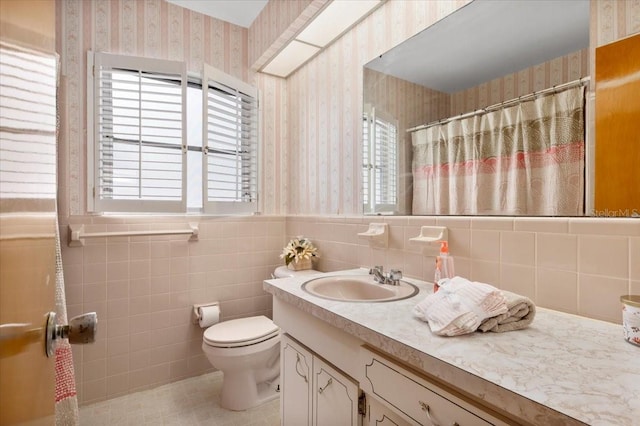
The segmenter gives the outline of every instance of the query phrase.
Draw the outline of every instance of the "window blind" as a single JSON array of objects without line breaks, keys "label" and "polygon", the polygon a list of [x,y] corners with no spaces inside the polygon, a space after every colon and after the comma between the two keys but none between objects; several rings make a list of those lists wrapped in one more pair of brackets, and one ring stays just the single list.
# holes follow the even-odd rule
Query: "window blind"
[{"label": "window blind", "polygon": [[186,208],[186,187],[185,183],[187,151],[186,138],[186,95],[187,81],[185,64],[181,62],[99,53],[93,53],[93,60],[93,130],[93,168],[94,184],[92,197],[95,211],[140,212],[184,212]]},{"label": "window blind", "polygon": [[258,187],[258,94],[256,89],[219,71],[205,65],[203,81],[203,134],[204,156],[203,163],[204,211],[208,213],[247,213],[257,211]]},{"label": "window blind", "polygon": [[30,51],[0,41],[0,183],[0,198],[5,199],[56,199],[56,66],[56,56]]}]

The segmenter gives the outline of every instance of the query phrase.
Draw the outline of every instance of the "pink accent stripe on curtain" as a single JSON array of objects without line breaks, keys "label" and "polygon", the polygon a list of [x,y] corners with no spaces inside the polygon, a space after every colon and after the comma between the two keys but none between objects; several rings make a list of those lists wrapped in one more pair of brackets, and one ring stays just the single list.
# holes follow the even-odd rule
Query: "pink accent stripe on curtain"
[{"label": "pink accent stripe on curtain", "polygon": [[436,175],[446,177],[452,174],[459,176],[465,176],[480,173],[495,173],[499,170],[506,172],[507,171],[516,169],[539,168],[565,163],[580,162],[584,160],[585,150],[583,141],[581,141],[561,146],[554,146],[542,152],[521,152],[517,153],[513,156],[491,157],[486,159],[470,160],[453,164],[449,164],[431,165],[420,167],[414,171],[414,175],[421,175],[425,177]]}]

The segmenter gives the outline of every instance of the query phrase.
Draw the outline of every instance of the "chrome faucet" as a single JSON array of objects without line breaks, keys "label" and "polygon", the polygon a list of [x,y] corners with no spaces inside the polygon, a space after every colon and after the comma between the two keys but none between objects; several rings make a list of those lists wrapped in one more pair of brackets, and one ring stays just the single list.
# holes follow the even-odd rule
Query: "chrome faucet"
[{"label": "chrome faucet", "polygon": [[402,272],[399,270],[391,269],[388,275],[385,275],[383,271],[383,266],[375,266],[369,270],[369,274],[374,276],[374,281],[375,281],[381,284],[398,285],[400,280],[402,277]]}]

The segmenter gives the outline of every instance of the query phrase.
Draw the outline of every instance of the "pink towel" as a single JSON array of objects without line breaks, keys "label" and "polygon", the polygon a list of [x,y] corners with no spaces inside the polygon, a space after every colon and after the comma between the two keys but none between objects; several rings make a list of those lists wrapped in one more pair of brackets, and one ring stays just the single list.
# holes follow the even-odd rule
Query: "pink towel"
[{"label": "pink towel", "polygon": [[454,336],[474,332],[485,319],[506,313],[508,309],[505,298],[500,290],[488,284],[473,282],[460,277],[455,277],[451,279],[444,279],[439,281],[440,289],[435,293],[429,295],[414,308],[414,314],[419,318],[428,322],[431,330],[437,335]]}]

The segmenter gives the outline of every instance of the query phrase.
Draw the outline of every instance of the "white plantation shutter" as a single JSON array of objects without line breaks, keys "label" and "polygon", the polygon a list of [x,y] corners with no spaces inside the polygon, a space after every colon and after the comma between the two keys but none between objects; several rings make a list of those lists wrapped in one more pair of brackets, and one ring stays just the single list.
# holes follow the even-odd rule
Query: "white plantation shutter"
[{"label": "white plantation shutter", "polygon": [[105,212],[184,212],[186,208],[186,95],[187,81],[185,64],[181,62],[99,53],[94,53],[92,74],[93,110],[88,115],[93,118],[93,143],[88,145],[94,150],[88,158],[93,158],[93,187],[90,195],[94,202],[93,211]]},{"label": "white plantation shutter", "polygon": [[382,117],[372,107],[369,113],[365,113],[363,120],[363,132],[365,143],[363,149],[365,161],[363,165],[364,208],[365,213],[393,212],[397,210],[398,166],[398,133],[396,121],[387,117]]},{"label": "white plantation shutter", "polygon": [[374,167],[375,171],[374,184],[374,189],[376,208],[379,211],[394,211],[397,207],[398,154],[397,131],[397,126],[391,122],[375,117],[374,127],[375,133]]},{"label": "white plantation shutter", "polygon": [[204,154],[203,163],[204,209],[205,213],[227,214],[232,213],[249,213],[257,211],[258,184],[258,93],[256,89],[245,83],[205,65],[203,81],[203,138]]},{"label": "white plantation shutter", "polygon": [[24,49],[1,42],[0,47],[0,182],[0,199],[55,199],[57,190],[56,185],[56,57]]},{"label": "white plantation shutter", "polygon": [[366,112],[363,116],[363,168],[362,172],[363,186],[363,197],[364,213],[372,213],[371,208],[371,191],[370,187],[372,179],[371,176],[371,171],[373,167],[371,158],[370,157],[371,147],[370,138],[372,133],[371,128],[372,120],[368,117],[371,117]]}]

